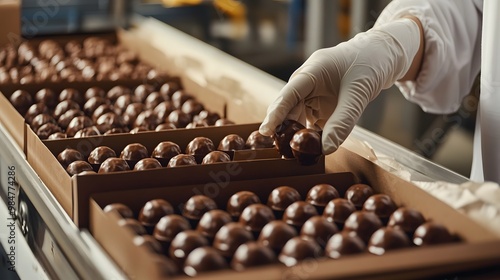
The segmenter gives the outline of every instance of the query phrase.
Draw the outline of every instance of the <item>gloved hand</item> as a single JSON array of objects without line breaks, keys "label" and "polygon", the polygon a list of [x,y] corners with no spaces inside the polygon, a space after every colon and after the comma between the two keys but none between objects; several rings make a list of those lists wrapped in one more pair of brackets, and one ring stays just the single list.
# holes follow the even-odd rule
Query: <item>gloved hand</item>
[{"label": "gloved hand", "polygon": [[375,98],[381,90],[389,87],[404,76],[408,70],[419,47],[420,41],[420,31],[417,23],[410,19],[404,18],[380,26],[359,34],[350,40],[331,48],[322,49],[315,52],[306,60],[304,64],[293,73],[289,81],[281,91],[279,97],[269,106],[266,117],[260,127],[260,133],[269,136],[273,134],[276,127],[286,119],[292,119],[300,122],[308,127],[323,130],[322,138],[323,154],[329,154],[334,152],[350,133],[369,102]]}]

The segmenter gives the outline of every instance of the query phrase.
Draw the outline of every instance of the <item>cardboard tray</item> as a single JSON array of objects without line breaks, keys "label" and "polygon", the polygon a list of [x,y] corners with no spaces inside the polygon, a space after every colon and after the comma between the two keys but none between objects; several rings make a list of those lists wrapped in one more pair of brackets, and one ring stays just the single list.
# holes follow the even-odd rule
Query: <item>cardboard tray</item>
[{"label": "cardboard tray", "polygon": [[[367,253],[334,260],[325,258],[304,262],[294,267],[288,268],[280,264],[275,264],[240,272],[229,270],[223,270],[201,275],[199,279],[260,279],[264,274],[266,279],[286,279],[290,278],[313,279],[354,278],[387,279],[420,278],[496,265],[500,262],[500,239],[497,233],[492,232],[415,186],[385,171],[371,162],[341,147],[328,161],[334,165],[328,168],[337,173],[233,182],[213,193],[207,193],[217,202],[219,207],[223,207],[230,195],[239,190],[252,190],[266,203],[267,196],[274,186],[289,185],[296,187],[303,197],[308,189],[317,183],[329,183],[335,186],[342,196],[349,185],[355,182],[363,182],[371,184],[375,191],[391,195],[397,205],[412,207],[422,212],[426,219],[441,223],[460,238],[461,242],[429,247],[403,249],[389,252],[382,256],[377,256]],[[90,201],[90,230],[94,237],[111,257],[131,278],[142,279],[162,279],[160,268],[155,265],[153,253],[135,246],[132,242],[133,234],[116,224],[120,218],[117,213],[106,214],[101,210],[107,204],[117,202],[126,203],[137,214],[142,204],[152,198],[165,198],[175,206],[180,205],[192,195],[202,193],[205,185],[188,185],[166,188],[144,189],[101,193],[93,195]],[[351,170],[355,173],[339,171]]]},{"label": "cardboard tray", "polygon": [[113,149],[119,154],[126,145],[132,143],[142,143],[151,153],[158,143],[164,141],[172,141],[178,144],[183,151],[192,139],[198,136],[210,137],[216,146],[223,137],[231,133],[235,133],[246,139],[252,131],[258,129],[259,124],[247,124],[243,125],[231,125],[219,127],[209,127],[189,129],[180,129],[156,132],[147,132],[136,134],[121,134],[80,138],[41,141],[31,130],[27,130],[27,161],[59,202],[63,208],[79,227],[88,227],[88,199],[91,194],[96,192],[168,186],[186,184],[219,182],[229,180],[238,180],[279,176],[287,176],[324,173],[324,156],[317,164],[309,166],[302,166],[294,159],[281,159],[275,149],[267,149],[238,151],[234,153],[232,162],[206,165],[186,166],[181,167],[139,171],[128,171],[116,173],[79,176],[70,177],[56,158],[61,151],[67,148],[74,148],[87,155],[97,146],[108,146]]}]

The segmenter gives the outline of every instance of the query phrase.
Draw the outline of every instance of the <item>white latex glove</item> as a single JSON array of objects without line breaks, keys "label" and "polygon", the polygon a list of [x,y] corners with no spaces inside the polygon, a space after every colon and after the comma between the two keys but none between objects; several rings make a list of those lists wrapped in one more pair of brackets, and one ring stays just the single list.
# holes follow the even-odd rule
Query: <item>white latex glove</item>
[{"label": "white latex glove", "polygon": [[331,48],[322,49],[315,52],[306,60],[304,64],[293,73],[289,81],[281,91],[279,97],[269,106],[266,117],[260,127],[260,133],[269,136],[273,134],[276,127],[286,119],[292,119],[305,124],[309,127],[323,130],[322,138],[323,154],[329,154],[334,152],[350,133],[369,102],[375,98],[381,90],[391,86],[405,75],[408,70],[419,47],[420,32],[417,24],[411,19],[403,18],[380,26],[359,34],[350,40]]}]

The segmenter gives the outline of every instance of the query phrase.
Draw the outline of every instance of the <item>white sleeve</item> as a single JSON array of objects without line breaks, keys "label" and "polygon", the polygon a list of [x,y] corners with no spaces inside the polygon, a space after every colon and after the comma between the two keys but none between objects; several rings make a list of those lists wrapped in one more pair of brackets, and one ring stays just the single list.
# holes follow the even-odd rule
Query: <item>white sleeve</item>
[{"label": "white sleeve", "polygon": [[426,112],[443,114],[454,112],[458,110],[464,96],[468,94],[480,69],[482,5],[483,0],[395,0],[386,7],[379,17],[375,26],[408,15],[412,15],[418,18],[421,22],[424,30],[425,50],[422,66],[416,81],[400,82],[396,83],[406,99],[419,105]]}]

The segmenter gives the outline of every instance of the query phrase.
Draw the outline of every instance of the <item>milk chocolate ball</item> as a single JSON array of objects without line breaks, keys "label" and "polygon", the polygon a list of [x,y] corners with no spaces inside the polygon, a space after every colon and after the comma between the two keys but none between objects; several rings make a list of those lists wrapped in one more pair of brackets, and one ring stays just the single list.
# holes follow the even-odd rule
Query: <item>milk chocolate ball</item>
[{"label": "milk chocolate ball", "polygon": [[391,215],[387,226],[391,227],[398,228],[404,231],[407,235],[412,237],[416,229],[425,222],[425,219],[421,213],[417,210],[405,207],[401,207],[394,211]]},{"label": "milk chocolate ball", "polygon": [[200,233],[194,230],[186,230],[179,233],[175,236],[171,242],[169,250],[169,255],[172,260],[179,266],[183,266],[186,259],[189,254],[195,249],[200,247],[209,246],[208,240]]},{"label": "milk chocolate ball", "polygon": [[136,162],[142,159],[149,157],[149,153],[146,147],[143,145],[139,143],[131,143],[133,144],[128,144],[122,151],[119,157],[129,162],[133,162],[132,165],[135,165]]},{"label": "milk chocolate ball", "polygon": [[306,128],[298,122],[291,120],[285,120],[282,124],[277,127],[275,132],[272,137],[273,137],[276,146],[281,155],[287,158],[295,158],[292,152],[292,148],[290,146],[290,142],[293,138],[294,134],[300,130]]},{"label": "milk chocolate ball", "polygon": [[145,228],[150,229],[152,224],[154,227],[153,234],[154,238],[158,240],[162,245],[164,249],[168,250],[171,242],[175,237],[179,233],[183,231],[191,229],[189,222],[181,216],[176,214],[168,214],[159,218],[159,222],[158,220],[157,223],[149,223]]},{"label": "milk chocolate ball", "polygon": [[295,227],[299,231],[303,224],[310,218],[314,216],[318,215],[316,208],[312,205],[304,201],[296,201],[287,207],[283,215],[283,221],[290,225]]},{"label": "milk chocolate ball", "polygon": [[153,92],[149,94],[144,101],[145,107],[152,110],[156,108],[156,106],[165,101],[165,100],[161,95],[161,94],[157,92]]},{"label": "milk chocolate ball", "polygon": [[67,135],[65,133],[61,132],[57,132],[52,134],[46,139],[50,140],[54,140],[63,139],[67,138]]},{"label": "milk chocolate ball", "polygon": [[174,212],[172,205],[167,201],[163,199],[152,199],[154,200],[147,201],[141,209],[139,213],[138,219],[141,224],[146,227],[152,227],[156,225],[162,217],[173,214]]},{"label": "milk chocolate ball", "polygon": [[77,116],[72,119],[68,125],[67,129],[66,130],[66,134],[70,137],[74,137],[77,131],[78,131],[84,128],[93,126],[93,122],[89,117],[85,116]]},{"label": "milk chocolate ball", "polygon": [[205,213],[213,209],[217,209],[217,205],[214,200],[204,195],[194,195],[188,199],[183,208],[182,213],[183,216],[192,222],[193,229],[195,228],[198,222]]},{"label": "milk chocolate ball", "polygon": [[213,151],[209,153],[203,158],[203,159],[201,163],[204,164],[209,164],[221,162],[227,162],[231,161],[231,160],[228,154],[224,152],[218,151]]},{"label": "milk chocolate ball", "polygon": [[84,96],[77,90],[73,88],[67,88],[63,90],[62,90],[59,95],[59,100],[60,102],[64,100],[72,100],[76,102],[77,104],[82,105],[84,104]]},{"label": "milk chocolate ball", "polygon": [[71,176],[79,174],[85,171],[93,171],[93,169],[91,165],[88,162],[84,161],[75,161],[71,163],[70,163],[66,169],[67,173]]},{"label": "milk chocolate ball", "polygon": [[175,156],[170,159],[167,165],[167,167],[173,167],[184,166],[197,165],[197,163],[195,157],[191,155],[181,154]]},{"label": "milk chocolate ball", "polygon": [[147,97],[150,93],[154,92],[155,90],[154,86],[147,84],[141,84],[135,88],[134,93],[135,98],[140,102],[144,102]]},{"label": "milk chocolate ball", "polygon": [[367,199],[363,205],[363,210],[365,211],[374,212],[381,220],[385,225],[391,215],[397,208],[393,201],[388,195],[384,194],[376,194],[371,196]]},{"label": "milk chocolate ball", "polygon": [[159,161],[153,158],[143,158],[136,163],[133,169],[133,170],[137,171],[151,169],[161,168],[162,166]]},{"label": "milk chocolate ball", "polygon": [[37,131],[36,132],[37,136],[42,140],[43,140],[47,139],[49,135],[59,132],[62,132],[62,130],[58,125],[51,123],[46,123],[39,127]]},{"label": "milk chocolate ball", "polygon": [[356,211],[354,204],[348,200],[343,198],[337,198],[330,201],[325,208],[323,212],[323,216],[328,219],[328,221],[335,223],[339,229],[343,229],[344,224],[347,219],[352,213]]},{"label": "milk chocolate ball", "polygon": [[[172,102],[170,101],[164,101],[160,103],[159,103],[153,110],[160,120],[165,121],[171,112],[175,110],[175,107],[174,107]],[[175,125],[173,123],[174,127],[175,129]]]},{"label": "milk chocolate ball", "polygon": [[413,243],[418,246],[426,246],[447,243],[453,242],[453,237],[447,229],[447,228],[440,224],[433,222],[426,222],[418,227],[415,231],[413,238]]},{"label": "milk chocolate ball", "polygon": [[128,105],[129,105],[138,101],[137,100],[134,96],[130,95],[123,95],[119,97],[118,97],[115,103],[114,104],[115,113],[119,115],[122,115],[126,109]]},{"label": "milk chocolate ball", "polygon": [[66,169],[69,164],[75,161],[80,161],[84,160],[84,156],[78,151],[74,149],[68,148],[67,148],[58,154],[57,158],[59,162]]},{"label": "milk chocolate ball", "polygon": [[257,240],[263,244],[263,245],[267,246],[273,250],[277,254],[279,254],[286,243],[290,239],[299,235],[296,229],[281,220],[275,220],[268,223],[263,227]]},{"label": "milk chocolate ball", "polygon": [[162,122],[154,112],[153,110],[145,110],[138,114],[137,117],[134,122],[134,127],[144,127],[150,130],[153,130]]},{"label": "milk chocolate ball", "polygon": [[233,258],[231,262],[231,266],[234,270],[239,271],[243,271],[249,268],[259,266],[266,265],[274,263],[277,259],[275,253],[269,248],[260,243],[256,242],[248,242],[239,246],[235,253]]},{"label": "milk chocolate ball", "polygon": [[92,127],[87,127],[80,130],[75,133],[74,138],[79,138],[92,136],[96,136],[101,134],[96,126],[90,126]]},{"label": "milk chocolate ball", "polygon": [[140,126],[141,127],[136,127],[130,130],[129,133],[132,134],[136,134],[138,133],[152,131],[149,128]]},{"label": "milk chocolate ball", "polygon": [[194,122],[191,122],[184,128],[189,129],[203,127],[208,127],[208,124],[206,122],[202,121],[196,121],[198,122],[192,121]]},{"label": "milk chocolate ball", "polygon": [[164,84],[160,87],[160,93],[164,96],[168,96],[170,99],[174,93],[181,89],[181,88],[180,84],[176,82],[171,81]]},{"label": "milk chocolate ball", "polygon": [[308,259],[313,259],[321,256],[321,249],[319,245],[315,241],[311,239],[304,239],[300,237],[293,237],[286,243],[278,257],[279,261],[289,267],[295,266],[301,261]]},{"label": "milk chocolate ball", "polygon": [[214,126],[220,126],[232,125],[236,124],[232,121],[228,119],[224,118],[222,118],[218,119],[215,123]]},{"label": "milk chocolate ball", "polygon": [[99,165],[109,158],[115,158],[116,154],[114,150],[106,146],[98,146],[92,150],[88,157],[88,162],[91,164],[95,165]]},{"label": "milk chocolate ball", "polygon": [[176,109],[171,112],[168,116],[166,120],[167,121],[175,125],[175,127],[180,128],[184,128],[192,121],[191,116],[183,112],[179,109]]},{"label": "milk chocolate ball", "polygon": [[331,237],[339,231],[337,227],[334,223],[328,221],[325,217],[319,216],[313,216],[307,220],[304,224],[301,229],[300,236],[304,238],[309,238],[315,241],[323,248],[327,245],[326,244]]},{"label": "milk chocolate ball", "polygon": [[188,256],[185,261],[184,269],[184,273],[192,277],[199,275],[205,272],[213,271],[227,268],[228,264],[222,255],[218,251],[211,247],[199,247],[191,252]]},{"label": "milk chocolate ball", "polygon": [[306,202],[310,203],[316,207],[319,214],[322,214],[324,209],[328,203],[332,200],[341,197],[336,189],[336,188],[331,185],[327,184],[317,184],[311,188],[308,192],[306,196]]},{"label": "milk chocolate ball", "polygon": [[94,97],[92,97],[85,102],[83,108],[84,113],[88,116],[92,116],[95,110],[101,105],[105,104],[109,105],[110,104],[109,100],[102,97],[96,96]]},{"label": "milk chocolate ball", "polygon": [[146,235],[147,233],[146,229],[140,224],[138,220],[131,218],[125,218],[118,221],[118,225],[121,227],[127,228],[131,231],[136,235]]},{"label": "milk chocolate ball", "polygon": [[231,222],[221,227],[214,237],[213,246],[216,249],[225,257],[228,259],[232,258],[235,252],[240,245],[253,240],[253,236],[251,232],[243,225],[235,222]]},{"label": "milk chocolate ball", "polygon": [[72,100],[64,100],[60,102],[56,105],[56,106],[53,114],[55,119],[59,119],[63,114],[72,109],[76,109],[80,110],[80,105],[74,101]]},{"label": "milk chocolate ball", "polygon": [[12,104],[23,117],[26,113],[28,109],[33,103],[33,99],[29,93],[27,91],[23,90],[15,90],[17,91],[13,92],[9,99]]},{"label": "milk chocolate ball", "polygon": [[109,204],[104,207],[103,212],[106,213],[114,211],[117,211],[120,216],[125,219],[130,218],[128,219],[132,219],[134,216],[134,214],[132,210],[126,205],[122,203],[111,203],[113,204]]},{"label": "milk chocolate ball", "polygon": [[270,194],[267,201],[267,205],[273,209],[277,218],[280,218],[285,209],[290,205],[295,202],[301,200],[301,196],[296,189],[286,186],[282,186],[274,189]]},{"label": "milk chocolate ball", "polygon": [[77,109],[73,109],[69,110],[60,116],[58,120],[58,124],[62,129],[66,130],[70,122],[76,117],[80,116],[84,116],[84,114],[81,110]]},{"label": "milk chocolate ball", "polygon": [[241,214],[246,207],[252,204],[262,203],[259,198],[255,193],[248,191],[239,191],[231,196],[228,201],[226,209],[231,216],[234,220],[238,220]]},{"label": "milk chocolate ball", "polygon": [[54,109],[57,103],[57,97],[53,90],[52,90],[48,88],[44,88],[40,90],[35,94],[35,102],[44,104],[49,108]]},{"label": "milk chocolate ball", "polygon": [[98,173],[106,173],[115,172],[126,171],[130,170],[128,163],[124,160],[120,158],[109,158],[102,162],[102,163],[99,168]]},{"label": "milk chocolate ball", "polygon": [[270,148],[274,147],[274,141],[272,137],[263,135],[257,130],[252,132],[249,136],[246,141],[245,146],[248,149],[257,149]]},{"label": "milk chocolate ball", "polygon": [[194,99],[194,97],[183,90],[179,90],[172,94],[172,96],[171,99],[175,107],[175,108],[180,109],[184,103],[185,102],[190,99]]},{"label": "milk chocolate ball", "polygon": [[115,86],[108,91],[106,95],[106,96],[111,102],[115,102],[117,99],[119,97],[123,95],[131,94],[131,93],[130,89],[124,86],[117,85],[119,86]]},{"label": "milk chocolate ball", "polygon": [[35,116],[32,121],[30,125],[31,129],[36,132],[42,125],[49,123],[53,124],[57,124],[57,123],[54,118],[47,114],[40,114],[36,116]]},{"label": "milk chocolate ball", "polygon": [[346,231],[342,231],[333,235],[329,240],[325,248],[325,255],[330,258],[334,259],[338,259],[346,255],[350,255],[362,253],[365,249],[365,245],[362,239],[357,235]]},{"label": "milk chocolate ball", "polygon": [[347,190],[345,194],[345,198],[352,202],[355,205],[356,209],[361,210],[365,201],[371,196],[374,194],[373,190],[369,185],[363,184],[355,184],[350,187]]},{"label": "milk chocolate ball", "polygon": [[344,227],[344,231],[353,232],[359,236],[367,245],[371,236],[374,232],[383,226],[383,225],[379,218],[372,212],[361,211],[353,212],[345,222]]},{"label": "milk chocolate ball", "polygon": [[180,154],[181,154],[181,152],[180,148],[176,143],[169,141],[163,141],[158,144],[153,151],[151,155],[151,157],[157,159],[163,166],[167,166],[167,165],[171,158]]},{"label": "milk chocolate ball", "polygon": [[185,153],[190,155],[194,155],[196,157],[200,157],[201,159],[206,156],[210,152],[215,150],[215,148],[213,142],[209,138],[203,137],[197,137],[190,141],[187,146]]},{"label": "milk chocolate ball", "polygon": [[103,98],[106,96],[106,92],[101,88],[97,87],[91,87],[86,91],[84,97],[85,95],[85,100],[88,100],[92,98],[93,97],[98,97]]},{"label": "milk chocolate ball", "polygon": [[198,224],[196,230],[206,237],[211,243],[213,240],[218,230],[227,223],[232,222],[232,218],[228,212],[219,209],[215,209],[207,212],[203,215]]},{"label": "milk chocolate ball", "polygon": [[302,129],[295,133],[289,144],[293,154],[300,164],[307,165],[311,165],[317,163],[322,153],[321,135],[317,131],[310,129]]},{"label": "milk chocolate ball", "polygon": [[239,223],[243,224],[246,228],[253,233],[256,239],[260,233],[261,229],[269,222],[276,219],[273,212],[268,206],[258,203],[254,203],[256,204],[251,204],[245,207],[239,218]]},{"label": "milk chocolate ball", "polygon": [[202,110],[203,112],[204,108],[203,104],[198,101],[194,99],[189,99],[184,102],[181,107],[181,111],[191,116],[192,119],[195,115],[198,115]]},{"label": "milk chocolate ball", "polygon": [[206,123],[210,126],[211,126],[215,125],[216,121],[220,119],[221,118],[219,114],[215,112],[211,112],[207,110],[203,110],[193,117],[193,121],[198,122],[202,121]]},{"label": "milk chocolate ball", "polygon": [[236,134],[230,134],[226,136],[220,141],[218,148],[218,150],[228,151],[235,150],[241,150],[245,149],[245,140],[240,136]]},{"label": "milk chocolate ball", "polygon": [[368,251],[373,254],[378,255],[382,255],[391,250],[409,247],[411,244],[409,239],[403,231],[399,229],[387,227],[383,227],[374,232],[371,237],[368,244]]},{"label": "milk chocolate ball", "polygon": [[174,125],[171,123],[161,123],[163,124],[159,124],[155,129],[155,131],[160,131],[171,130],[176,129],[175,125]]}]

